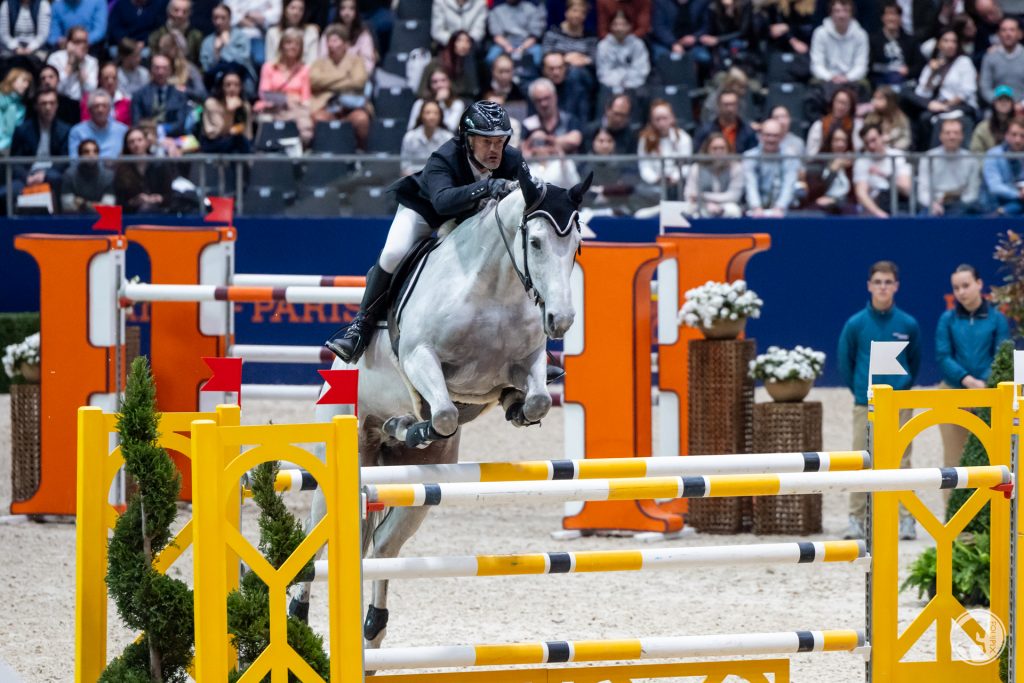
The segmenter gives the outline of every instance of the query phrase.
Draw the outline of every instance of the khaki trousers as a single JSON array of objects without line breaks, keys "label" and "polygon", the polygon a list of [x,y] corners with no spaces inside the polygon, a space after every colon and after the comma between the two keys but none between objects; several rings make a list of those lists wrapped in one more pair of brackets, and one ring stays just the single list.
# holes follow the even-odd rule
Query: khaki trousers
[{"label": "khaki trousers", "polygon": [[[867,444],[868,406],[855,404],[853,410],[853,427],[852,450],[867,450]],[[849,502],[849,515],[857,517],[863,521],[866,515],[867,493],[861,492],[850,493]],[[912,444],[910,444],[903,455],[900,466],[905,469],[911,467]],[[900,411],[900,426],[904,424],[914,415],[912,410],[906,409]],[[898,510],[901,518],[909,516],[909,512],[901,505]]]},{"label": "khaki trousers", "polygon": [[[955,467],[959,466],[969,434],[967,430],[958,425],[948,424],[939,424],[943,448],[943,467]],[[944,503],[948,503],[952,491],[948,489],[942,491]],[[942,381],[939,388],[946,389],[954,388]]]}]

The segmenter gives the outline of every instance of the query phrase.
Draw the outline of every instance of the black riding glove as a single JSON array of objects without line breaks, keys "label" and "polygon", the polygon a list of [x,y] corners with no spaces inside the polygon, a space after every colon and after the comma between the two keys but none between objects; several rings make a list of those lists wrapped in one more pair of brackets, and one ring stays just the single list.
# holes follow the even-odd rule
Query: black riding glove
[{"label": "black riding glove", "polygon": [[500,200],[510,193],[512,190],[512,184],[509,180],[497,178],[490,178],[487,182],[487,190],[490,197]]}]

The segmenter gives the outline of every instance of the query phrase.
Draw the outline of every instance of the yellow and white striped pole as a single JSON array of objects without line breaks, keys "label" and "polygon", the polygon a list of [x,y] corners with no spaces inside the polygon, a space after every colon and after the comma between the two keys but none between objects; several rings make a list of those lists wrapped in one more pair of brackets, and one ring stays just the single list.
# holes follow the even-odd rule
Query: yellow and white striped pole
[{"label": "yellow and white striped pole", "polygon": [[[865,542],[857,540],[846,541],[794,542],[770,544],[604,551],[556,552],[521,554],[436,557],[372,558],[363,561],[363,580],[476,577],[683,569],[718,566],[863,562],[865,569],[870,565]],[[326,581],[329,575],[329,561],[317,560],[311,580]]]},{"label": "yellow and white striped pole", "polygon": [[1006,466],[969,467],[748,475],[726,475],[554,481],[498,482],[374,485],[364,486],[368,502],[394,507],[453,505],[493,502],[509,502],[532,498],[553,502],[790,495],[794,494],[929,490],[990,487],[1011,482],[1011,474]]},{"label": "yellow and white striped pole", "polygon": [[658,637],[622,640],[554,641],[509,644],[388,648],[365,650],[365,665],[368,670],[377,670],[490,666],[626,660],[777,654],[840,651],[852,652],[867,646],[863,631],[853,630],[825,630],[725,635]]}]

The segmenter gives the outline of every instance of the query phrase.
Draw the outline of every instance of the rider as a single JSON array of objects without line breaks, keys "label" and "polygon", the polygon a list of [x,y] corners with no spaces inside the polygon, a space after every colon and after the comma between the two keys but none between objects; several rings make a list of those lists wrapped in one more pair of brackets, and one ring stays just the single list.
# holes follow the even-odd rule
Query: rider
[{"label": "rider", "polygon": [[445,143],[430,156],[423,169],[394,183],[388,190],[395,193],[399,206],[378,261],[368,272],[360,310],[348,327],[336,333],[324,344],[345,362],[355,364],[371,341],[379,317],[385,313],[387,294],[393,274],[412,247],[452,218],[459,222],[475,214],[486,200],[502,198],[509,193],[521,167],[525,168],[522,155],[517,148],[508,145],[512,131],[508,113],[495,102],[484,100],[472,104],[463,115],[459,127],[459,135]]}]

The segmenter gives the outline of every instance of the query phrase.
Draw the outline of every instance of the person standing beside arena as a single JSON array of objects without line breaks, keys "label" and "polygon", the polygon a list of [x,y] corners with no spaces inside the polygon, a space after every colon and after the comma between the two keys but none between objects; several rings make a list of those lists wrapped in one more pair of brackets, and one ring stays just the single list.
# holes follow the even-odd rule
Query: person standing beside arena
[{"label": "person standing beside arena", "polygon": [[[870,267],[867,285],[871,298],[866,307],[848,319],[841,332],[838,346],[837,361],[841,377],[854,396],[852,450],[865,450],[867,445],[868,397],[869,381],[888,384],[899,390],[912,388],[920,368],[920,330],[916,320],[895,305],[895,296],[900,286],[898,265],[891,261],[883,260],[875,263]],[[903,354],[907,375],[879,376],[869,378],[870,349],[872,341],[909,343]],[[850,493],[849,504],[849,525],[845,535],[847,539],[864,539],[866,513],[867,493]],[[899,529],[900,540],[916,539],[916,525],[913,517],[901,505]],[[904,468],[911,466],[911,446],[907,446],[900,465]],[[910,419],[912,410],[900,410],[900,424]]]},{"label": "person standing beside arena", "polygon": [[[985,388],[997,349],[1003,341],[1010,338],[1009,327],[1006,317],[982,297],[984,283],[973,266],[961,263],[950,278],[956,304],[941,315],[936,329],[936,355],[942,374],[943,388]],[[967,431],[958,425],[940,424],[945,467],[958,467],[967,438]]]}]

